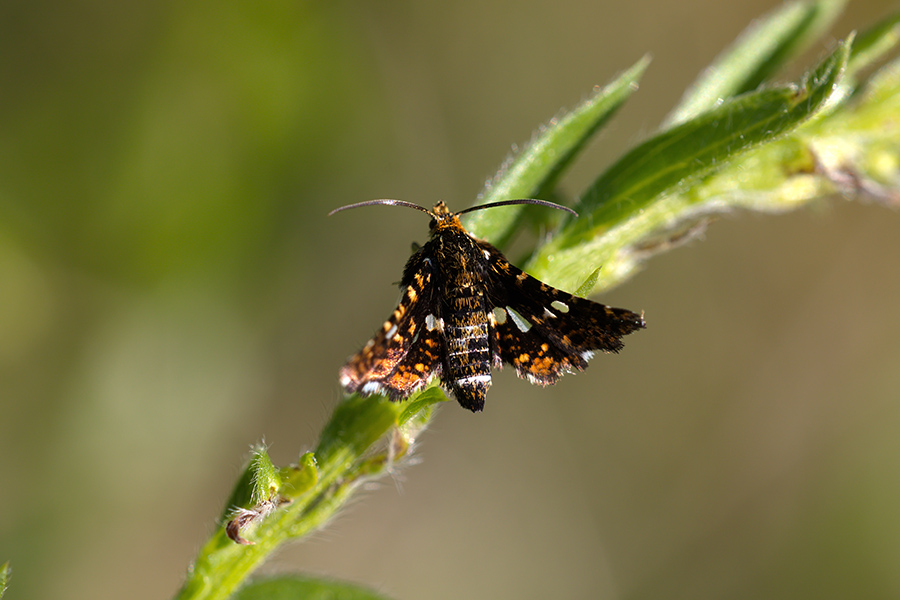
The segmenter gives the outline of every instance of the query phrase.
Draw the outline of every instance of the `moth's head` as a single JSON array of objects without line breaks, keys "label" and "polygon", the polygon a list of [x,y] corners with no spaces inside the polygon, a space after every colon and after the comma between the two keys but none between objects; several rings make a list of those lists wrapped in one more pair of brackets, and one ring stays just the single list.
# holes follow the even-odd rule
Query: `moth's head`
[{"label": "moth's head", "polygon": [[434,233],[440,230],[450,228],[461,228],[461,224],[457,215],[451,212],[446,206],[443,201],[439,201],[431,212],[430,231]]},{"label": "moth's head", "polygon": [[438,201],[435,205],[432,212],[433,217],[437,218],[444,217],[448,216],[452,214],[448,209],[443,201]]}]

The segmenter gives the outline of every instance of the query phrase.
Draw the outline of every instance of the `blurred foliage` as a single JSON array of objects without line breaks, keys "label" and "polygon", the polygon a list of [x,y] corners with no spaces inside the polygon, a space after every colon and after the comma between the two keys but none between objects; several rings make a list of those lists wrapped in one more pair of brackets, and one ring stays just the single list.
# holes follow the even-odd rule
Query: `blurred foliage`
[{"label": "blurred foliage", "polygon": [[[193,479],[196,467],[212,460],[210,441],[225,439],[272,385],[274,367],[268,359],[283,289],[304,280],[317,238],[311,215],[325,212],[317,191],[327,186],[340,193],[332,174],[341,169],[343,153],[377,130],[376,102],[358,106],[352,92],[378,86],[339,10],[295,2],[215,4],[64,2],[6,3],[0,9],[0,377],[4,418],[0,419],[0,451],[16,458],[4,474],[6,492],[0,498],[0,547],[22,567],[17,586],[34,597],[52,597],[60,584],[43,578],[41,568],[61,550],[49,540],[78,540],[115,530],[126,498],[142,510],[160,510],[156,500],[126,490],[140,481],[148,489]],[[108,515],[98,526],[70,515],[88,510]],[[69,489],[75,496],[62,501],[50,490]],[[27,507],[12,508],[15,496],[30,498]],[[48,469],[58,473],[49,489],[45,478]]]},{"label": "blurred foliage", "polygon": [[[346,37],[322,6],[277,1],[263,6],[241,3],[177,5],[63,5],[4,35],[2,53],[6,58],[0,175],[4,183],[3,224],[19,244],[47,260],[86,273],[146,286],[167,278],[207,277],[235,287],[256,281],[258,261],[302,222],[295,196],[338,160],[330,149],[359,124],[346,117],[353,96],[344,92],[367,81],[363,65],[349,63]],[[31,13],[25,4],[5,11]],[[50,41],[42,38],[53,34],[67,37]],[[20,59],[31,54],[32,68]]]}]

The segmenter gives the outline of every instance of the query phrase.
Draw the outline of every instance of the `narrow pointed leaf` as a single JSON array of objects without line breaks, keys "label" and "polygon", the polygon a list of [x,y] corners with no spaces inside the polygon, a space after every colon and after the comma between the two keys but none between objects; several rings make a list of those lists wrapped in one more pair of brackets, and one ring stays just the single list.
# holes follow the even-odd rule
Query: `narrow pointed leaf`
[{"label": "narrow pointed leaf", "polygon": [[[583,148],[588,141],[630,96],[637,88],[637,84],[649,63],[649,57],[644,57],[606,86],[598,89],[587,100],[570,112],[552,120],[548,125],[543,126],[529,143],[502,167],[482,193],[479,204],[501,200],[532,197],[542,190],[548,189]],[[514,229],[523,206],[512,206],[501,209],[476,212],[466,218],[466,227],[474,235],[500,245],[507,241]]]},{"label": "narrow pointed leaf", "polygon": [[581,297],[588,297],[593,290],[599,278],[600,268],[598,267],[591,272],[591,273],[579,287],[575,290],[575,295]]},{"label": "narrow pointed leaf", "polygon": [[788,60],[805,49],[827,29],[836,19],[845,2],[833,0],[821,0],[817,2],[793,2],[785,4],[750,25],[732,45],[727,49],[706,69],[689,89],[679,104],[664,121],[663,129],[679,124],[713,107],[724,99],[753,90]]},{"label": "narrow pointed leaf", "polygon": [[253,473],[253,477],[251,482],[252,488],[251,498],[254,503],[262,502],[276,492],[281,486],[282,482],[274,465],[264,447],[259,447],[255,451],[251,460],[250,467]]},{"label": "narrow pointed leaf", "polygon": [[448,401],[447,397],[436,381],[430,386],[417,395],[411,397],[405,401],[402,412],[398,420],[399,425],[404,425],[422,413],[426,418],[430,413],[430,409],[439,403]]}]

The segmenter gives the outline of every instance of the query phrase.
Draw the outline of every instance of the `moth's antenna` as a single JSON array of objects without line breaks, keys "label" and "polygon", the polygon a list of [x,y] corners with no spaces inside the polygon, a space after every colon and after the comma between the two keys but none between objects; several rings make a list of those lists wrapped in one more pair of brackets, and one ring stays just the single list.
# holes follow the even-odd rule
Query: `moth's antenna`
[{"label": "moth's antenna", "polygon": [[537,199],[529,199],[516,199],[500,201],[481,205],[474,206],[456,213],[458,215],[484,209],[508,205],[525,204],[531,204],[543,206],[560,210],[570,213],[577,217],[578,213],[570,208],[549,201]]},{"label": "moth's antenna", "polygon": [[[514,199],[494,202],[486,204],[474,206],[454,214],[459,215],[483,209],[510,205],[529,204],[543,206],[560,210],[570,213],[577,217],[578,213],[570,208],[545,200],[527,199]],[[418,210],[426,213],[434,217],[434,213],[430,210],[419,205],[410,202],[394,199],[376,199],[343,206],[335,209],[328,213],[329,217],[336,213],[344,210],[373,205],[386,205],[406,207]]]},{"label": "moth's antenna", "polygon": [[386,205],[399,206],[411,208],[421,211],[433,216],[432,211],[413,203],[395,199],[377,199],[373,200],[365,201],[343,206],[335,209],[328,213],[329,217],[341,211],[371,205]]}]

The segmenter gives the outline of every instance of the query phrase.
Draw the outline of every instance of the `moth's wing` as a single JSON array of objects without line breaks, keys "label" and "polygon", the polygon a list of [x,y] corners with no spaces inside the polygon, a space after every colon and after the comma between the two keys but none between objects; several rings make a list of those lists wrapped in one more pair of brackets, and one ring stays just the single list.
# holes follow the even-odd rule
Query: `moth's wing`
[{"label": "moth's wing", "polygon": [[363,349],[349,359],[340,372],[340,382],[347,393],[359,392],[365,395],[383,393],[394,399],[400,399],[423,387],[434,377],[440,376],[442,363],[441,356],[442,348],[439,328],[435,326],[439,321],[439,315],[434,315],[432,310],[437,310],[434,300],[434,276],[428,259],[417,260],[413,256],[404,275],[403,293],[399,304],[390,317]]},{"label": "moth's wing", "polygon": [[492,337],[495,364],[505,362],[514,365],[519,376],[542,385],[554,384],[564,372],[584,369],[596,350],[616,352],[623,347],[621,337],[645,327],[643,317],[628,310],[610,307],[578,297],[540,282],[509,263],[498,250],[486,243],[482,243],[485,251],[490,255],[489,262],[487,291],[492,307],[491,322],[494,330]]}]

